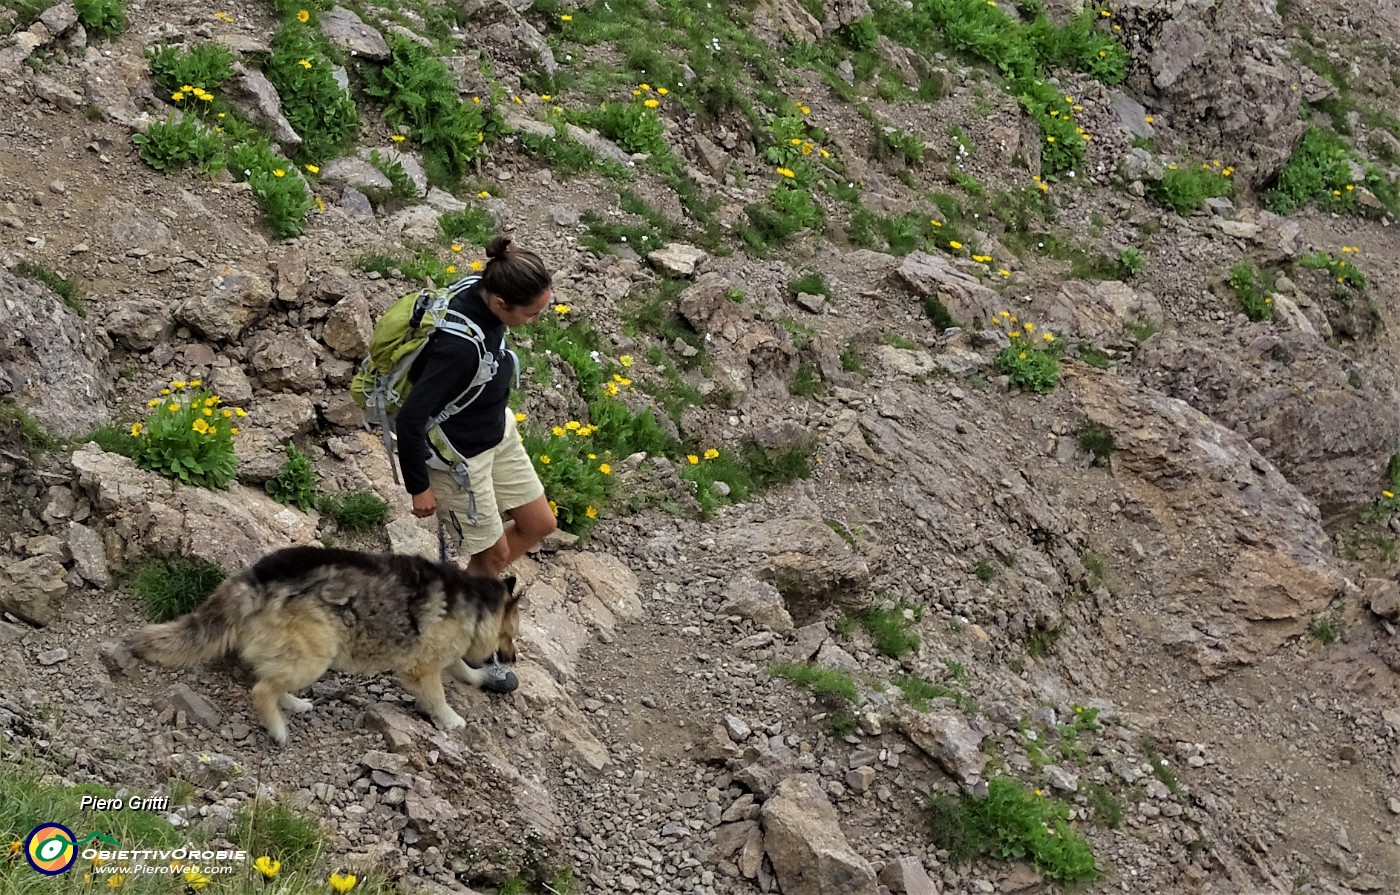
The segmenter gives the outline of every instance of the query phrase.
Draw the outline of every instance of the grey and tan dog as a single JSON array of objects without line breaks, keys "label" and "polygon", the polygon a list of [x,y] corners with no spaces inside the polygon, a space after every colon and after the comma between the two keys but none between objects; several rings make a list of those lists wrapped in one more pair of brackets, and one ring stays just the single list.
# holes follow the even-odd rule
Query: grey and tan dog
[{"label": "grey and tan dog", "polygon": [[480,673],[462,660],[482,663],[494,653],[504,662],[515,661],[520,599],[513,594],[515,581],[470,575],[453,564],[439,564],[417,556],[372,554],[342,549],[295,547],[274,552],[220,585],[199,608],[175,620],[142,628],[123,643],[133,655],[171,667],[183,667],[234,651],[249,665],[256,681],[251,693],[255,709],[275,742],[285,745],[288,729],[281,710],[305,712],[312,704],[292,694],[318,680],[328,669],[365,674],[393,671],[439,729],[461,729],[466,721],[445,702],[443,671],[469,683],[479,683]]}]

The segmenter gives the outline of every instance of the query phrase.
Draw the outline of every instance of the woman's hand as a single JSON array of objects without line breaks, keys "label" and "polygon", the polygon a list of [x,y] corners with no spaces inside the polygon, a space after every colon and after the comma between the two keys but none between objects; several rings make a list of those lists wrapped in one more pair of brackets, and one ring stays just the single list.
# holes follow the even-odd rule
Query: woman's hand
[{"label": "woman's hand", "polygon": [[437,505],[433,490],[429,488],[424,491],[412,496],[412,512],[415,517],[424,518],[432,516],[435,512]]}]

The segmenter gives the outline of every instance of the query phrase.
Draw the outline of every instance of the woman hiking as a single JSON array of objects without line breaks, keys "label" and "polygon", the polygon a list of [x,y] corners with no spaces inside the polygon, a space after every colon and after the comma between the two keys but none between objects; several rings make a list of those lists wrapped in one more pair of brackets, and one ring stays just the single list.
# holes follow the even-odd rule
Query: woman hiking
[{"label": "woman hiking", "polygon": [[[539,479],[521,441],[508,400],[519,362],[504,346],[504,330],[535,321],[552,299],[552,276],[535,253],[515,247],[509,237],[498,236],[485,248],[488,259],[480,275],[458,283],[449,308],[477,325],[485,336],[480,345],[444,331],[434,332],[409,371],[412,388],[396,418],[396,432],[400,465],[415,517],[438,515],[440,524],[455,538],[459,556],[470,556],[466,570],[477,575],[497,576],[556,529],[556,521]],[[473,671],[470,682],[490,692],[507,693],[519,687],[515,673],[493,662]],[[477,380],[482,364],[495,375]],[[442,420],[439,415],[454,405],[461,407]]]}]

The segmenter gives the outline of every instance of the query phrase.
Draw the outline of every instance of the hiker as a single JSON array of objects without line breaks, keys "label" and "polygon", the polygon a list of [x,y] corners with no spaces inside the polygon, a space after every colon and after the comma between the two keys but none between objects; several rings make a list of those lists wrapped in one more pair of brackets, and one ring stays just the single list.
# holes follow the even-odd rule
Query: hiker
[{"label": "hiker", "polygon": [[[504,347],[504,330],[535,321],[552,300],[552,276],[536,254],[513,245],[510,237],[498,236],[486,247],[487,261],[479,277],[461,281],[449,307],[479,327],[485,339],[474,342],[441,330],[434,332],[408,372],[412,388],[397,415],[395,426],[402,477],[416,517],[436,515],[456,542],[459,555],[469,557],[468,572],[495,577],[556,529],[556,519],[518,433],[516,417],[507,404],[519,361]],[[444,418],[431,438],[429,430],[444,410],[460,404],[464,397],[469,403]],[[481,364],[494,366],[494,376],[474,387]],[[507,692],[504,683],[483,688]],[[514,682],[513,672],[492,665]]]}]

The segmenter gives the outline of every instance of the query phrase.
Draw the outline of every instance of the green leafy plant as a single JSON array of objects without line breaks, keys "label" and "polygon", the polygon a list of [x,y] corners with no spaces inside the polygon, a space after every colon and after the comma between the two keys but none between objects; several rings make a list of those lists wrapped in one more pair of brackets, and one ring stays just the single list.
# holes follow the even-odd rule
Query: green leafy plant
[{"label": "green leafy plant", "polygon": [[923,138],[918,134],[894,128],[875,127],[871,144],[873,156],[878,159],[896,158],[909,166],[923,164],[925,147]]},{"label": "green leafy plant", "polygon": [[1180,784],[1178,779],[1163,756],[1155,740],[1148,737],[1144,737],[1138,742],[1153,769],[1154,776],[1173,794],[1177,794],[1180,790]]},{"label": "green leafy plant", "polygon": [[1383,172],[1358,154],[1337,134],[1309,125],[1302,140],[1264,197],[1266,206],[1277,213],[1287,214],[1309,205],[1315,205],[1325,210],[1345,213],[1365,210],[1358,200],[1357,190],[1358,182],[1354,170],[1358,168],[1364,173],[1358,183],[1370,190],[1382,204],[1393,211],[1400,207],[1400,197]]},{"label": "green leafy plant", "polygon": [[277,89],[285,117],[302,139],[300,157],[313,161],[331,158],[353,143],[359,132],[359,115],[353,99],[335,78],[328,39],[316,28],[293,17],[273,36],[272,49],[265,66],[267,77]]},{"label": "green leafy plant", "polygon": [[[1317,252],[1302,257],[1298,262],[1303,268],[1327,271],[1338,285],[1345,289],[1363,293],[1367,286],[1366,276],[1354,263],[1344,259],[1339,259],[1325,252]],[[1344,252],[1352,252],[1352,247],[1343,247]]]},{"label": "green leafy plant", "polygon": [[152,78],[164,94],[169,95],[196,87],[209,92],[217,92],[233,75],[233,55],[227,48],[218,43],[206,42],[193,45],[187,49],[174,45],[159,45],[147,51]]},{"label": "green leafy plant", "polygon": [[1273,311],[1273,293],[1276,285],[1274,276],[1266,272],[1262,273],[1247,262],[1240,262],[1232,269],[1226,283],[1234,290],[1241,308],[1249,319],[1257,322],[1271,319]]},{"label": "green leafy plant", "polygon": [[133,425],[130,432],[137,440],[135,460],[138,466],[187,484],[215,489],[225,489],[235,476],[236,456],[233,440],[238,431],[238,421],[248,414],[241,408],[222,408],[222,398],[200,387],[200,381],[188,382],[177,380],[146,404],[152,410],[144,421]]},{"label": "green leafy plant", "polygon": [[306,216],[313,204],[312,198],[295,166],[287,159],[273,152],[266,138],[258,138],[234,144],[227,152],[227,167],[235,177],[248,183],[272,231],[279,237],[295,236],[304,231]]},{"label": "green leafy plant", "polygon": [[151,123],[146,132],[133,135],[132,140],[137,147],[142,160],[156,170],[168,172],[196,165],[207,171],[215,169],[222,159],[223,141],[218,134],[202,125],[196,115],[186,112],[177,119],[173,114],[163,120]]},{"label": "green leafy plant", "polygon": [[422,149],[426,174],[432,183],[449,188],[457,184],[484,147],[502,132],[504,125],[500,115],[475,96],[472,101],[461,101],[455,78],[443,62],[430,51],[402,35],[391,34],[388,39],[391,51],[390,61],[380,69],[368,73],[365,93],[386,102],[384,117],[389,124],[406,131],[407,138]]},{"label": "green leafy plant", "polygon": [[1141,253],[1137,248],[1129,247],[1121,250],[1117,257],[1118,264],[1128,277],[1136,277],[1141,274],[1145,266],[1145,262]]},{"label": "green leafy plant", "polygon": [[79,21],[88,32],[93,33],[110,40],[124,31],[127,25],[127,17],[121,0],[74,0],[74,7],[78,14]]},{"label": "green leafy plant", "polygon": [[316,505],[316,488],[317,478],[308,458],[290,442],[285,447],[287,458],[280,473],[265,483],[266,492],[277,502],[308,512]]},{"label": "green leafy plant", "polygon": [[825,296],[829,301],[832,297],[831,290],[820,273],[810,272],[793,279],[788,285],[788,295],[795,298],[798,294],[820,295]]},{"label": "green leafy plant", "polygon": [[1087,423],[1078,431],[1077,438],[1082,448],[1094,457],[1096,463],[1106,463],[1115,448],[1115,438],[1111,429],[1101,423]]},{"label": "green leafy plant", "polygon": [[1308,627],[1308,634],[1315,640],[1324,645],[1331,645],[1339,639],[1341,631],[1341,618],[1338,613],[1319,616],[1311,621]]},{"label": "green leafy plant", "polygon": [[447,268],[455,266],[440,259],[431,251],[426,249],[411,257],[396,257],[379,253],[374,253],[361,256],[355,260],[355,265],[358,269],[376,273],[385,278],[403,278],[415,283],[421,283],[430,280],[436,284],[446,284],[455,274],[455,270],[450,272]]},{"label": "green leafy plant", "polygon": [[1003,328],[1011,343],[998,354],[994,361],[995,369],[1009,377],[1011,387],[1039,393],[1049,393],[1059,384],[1062,345],[1050,330],[1037,332],[1035,325],[1029,322],[1022,323],[1007,312],[1002,312],[993,320]]},{"label": "green leafy plant", "polygon": [[383,525],[388,515],[389,505],[372,492],[349,492],[342,495],[329,494],[318,497],[317,508],[332,519],[341,531],[349,533],[361,533],[373,530]]},{"label": "green leafy plant", "polygon": [[1174,210],[1179,215],[1188,216],[1199,208],[1207,198],[1230,196],[1234,190],[1232,178],[1234,171],[1233,166],[1222,166],[1218,160],[1213,162],[1204,162],[1198,167],[1181,168],[1173,163],[1167,166],[1161,179],[1147,185],[1148,195],[1160,204]]},{"label": "green leafy plant", "polygon": [[464,209],[445,213],[440,216],[438,224],[444,238],[450,242],[464,242],[480,246],[486,246],[494,236],[498,226],[494,218],[488,210],[479,206],[471,205]]},{"label": "green leafy plant", "polygon": [[856,613],[854,617],[868,632],[877,650],[888,658],[899,659],[919,648],[920,638],[913,630],[922,616],[922,608],[901,602],[886,606],[873,607]]},{"label": "green leafy plant", "polygon": [[804,228],[817,228],[824,218],[823,211],[814,203],[810,191],[790,183],[782,183],[774,189],[766,202],[750,204],[745,210],[753,226],[745,236],[754,248],[761,248],[770,243],[780,243]]},{"label": "green leafy plant", "polygon": [[1029,860],[1040,874],[1058,882],[1070,884],[1091,881],[1100,874],[1089,843],[1070,825],[1068,808],[1038,789],[1032,791],[1011,778],[999,776],[989,780],[987,796],[981,799],[967,793],[956,799],[943,793],[930,800],[929,808],[934,840],[940,848],[947,848],[952,864],[962,864],[978,856]]},{"label": "green leafy plant", "polygon": [[768,666],[768,673],[774,676],[784,678],[826,700],[841,704],[854,704],[857,698],[854,681],[849,673],[838,669],[802,664],[785,663]]},{"label": "green leafy plant", "polygon": [[420,198],[418,187],[406,171],[400,159],[387,157],[376,148],[369,153],[369,162],[390,181],[394,193],[407,200],[414,201]]},{"label": "green leafy plant", "polygon": [[227,576],[219,566],[191,557],[178,556],[162,559],[149,560],[139,567],[131,580],[131,589],[145,606],[147,617],[156,622],[170,621],[197,608]]},{"label": "green leafy plant", "polygon": [[662,100],[649,94],[644,96],[640,93],[630,102],[608,102],[595,109],[573,115],[577,122],[595,128],[625,151],[631,153],[643,153],[653,156],[664,156],[670,153],[664,137],[664,127],[657,109]]}]

